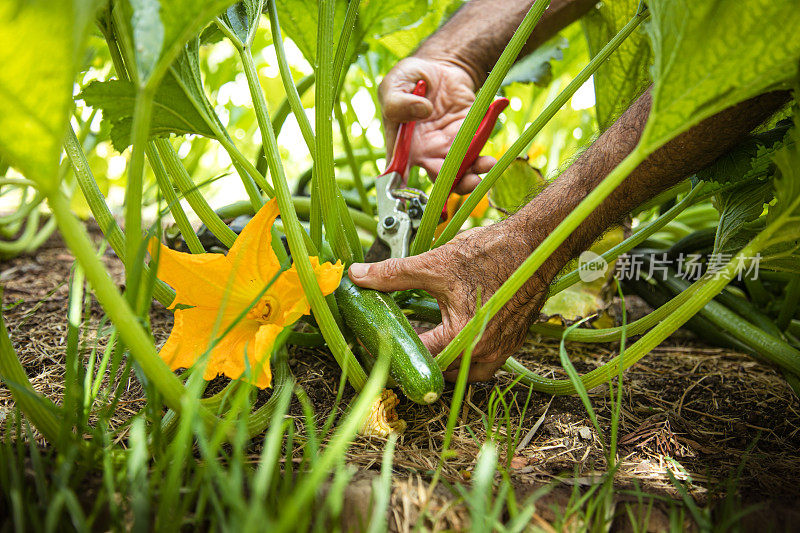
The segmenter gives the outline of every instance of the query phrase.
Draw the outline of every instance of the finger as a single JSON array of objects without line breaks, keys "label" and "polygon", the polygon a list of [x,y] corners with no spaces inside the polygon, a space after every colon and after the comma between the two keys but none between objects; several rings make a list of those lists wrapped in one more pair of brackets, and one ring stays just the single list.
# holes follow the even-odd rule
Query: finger
[{"label": "finger", "polygon": [[483,174],[489,172],[493,166],[498,162],[494,157],[488,156],[480,156],[474,161],[469,170],[477,174]]},{"label": "finger", "polygon": [[481,156],[469,167],[467,172],[462,178],[459,183],[455,186],[454,191],[459,194],[468,194],[474,190],[480,183],[481,179],[478,175],[488,172],[496,164],[496,160],[492,157],[488,156]]},{"label": "finger", "polygon": [[453,192],[463,195],[471,193],[480,183],[481,179],[478,175],[473,173],[470,173],[463,176],[461,180],[457,183],[453,189]]},{"label": "finger", "polygon": [[426,172],[431,182],[435,182],[438,177],[439,172],[443,164],[444,158],[436,158],[428,157],[420,160],[419,164]]},{"label": "finger", "polygon": [[428,99],[405,92],[393,91],[384,98],[383,105],[383,116],[386,121],[397,123],[401,123],[428,118],[433,113],[433,105]]},{"label": "finger", "polygon": [[398,129],[398,125],[384,120],[384,132],[386,152],[386,158],[387,164],[391,160],[393,153],[394,147],[396,140]]},{"label": "finger", "polygon": [[385,292],[412,289],[416,288],[426,290],[431,274],[424,260],[420,261],[421,255],[407,258],[394,258],[375,263],[353,263],[350,267],[348,273],[351,280],[360,287],[369,288]]},{"label": "finger", "polygon": [[449,343],[452,339],[454,337],[445,330],[444,324],[440,324],[432,329],[419,335],[420,340],[422,341],[431,353],[433,355],[439,354]]}]

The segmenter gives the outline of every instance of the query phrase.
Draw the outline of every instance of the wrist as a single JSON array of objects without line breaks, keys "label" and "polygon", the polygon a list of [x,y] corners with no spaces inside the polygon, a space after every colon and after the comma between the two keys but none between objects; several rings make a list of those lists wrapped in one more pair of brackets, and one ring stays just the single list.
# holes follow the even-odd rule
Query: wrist
[{"label": "wrist", "polygon": [[[522,256],[518,261],[517,266],[526,260],[539,246],[555,228],[563,218],[553,211],[553,205],[549,204],[544,196],[535,198],[523,209],[502,222],[508,226],[507,231],[512,239],[508,242],[516,243],[517,253]],[[572,239],[567,239],[549,255],[537,270],[536,278],[542,283],[549,284],[575,255],[571,245]]]},{"label": "wrist", "polygon": [[485,80],[486,74],[476,62],[466,54],[456,49],[445,49],[439,46],[435,42],[431,43],[427,42],[414,53],[413,57],[427,61],[440,64],[448,68],[457,68],[464,72],[470,79],[472,83],[471,89],[475,92],[482,85]]}]

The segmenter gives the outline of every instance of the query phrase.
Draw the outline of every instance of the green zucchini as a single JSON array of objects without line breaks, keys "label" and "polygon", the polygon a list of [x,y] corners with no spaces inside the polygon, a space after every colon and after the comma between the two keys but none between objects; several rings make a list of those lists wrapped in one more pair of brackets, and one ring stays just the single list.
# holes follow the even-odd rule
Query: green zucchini
[{"label": "green zucchini", "polygon": [[378,357],[384,353],[390,354],[390,373],[406,396],[416,403],[429,404],[438,399],[442,392],[444,384],[442,372],[398,306],[389,294],[358,287],[345,275],[335,294],[337,304],[344,320],[371,355]]}]

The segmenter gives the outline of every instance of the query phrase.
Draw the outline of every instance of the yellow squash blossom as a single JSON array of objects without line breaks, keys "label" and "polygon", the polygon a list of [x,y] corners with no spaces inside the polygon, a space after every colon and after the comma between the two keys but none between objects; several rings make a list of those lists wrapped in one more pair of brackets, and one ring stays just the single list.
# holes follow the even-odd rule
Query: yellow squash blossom
[{"label": "yellow squash blossom", "polygon": [[[271,382],[269,359],[275,339],[284,328],[311,311],[294,265],[279,275],[263,295],[259,296],[279,271],[280,264],[271,246],[271,227],[279,213],[275,199],[265,204],[243,230],[227,254],[208,253],[192,254],[178,252],[161,245],[158,257],[158,277],[172,287],[177,294],[169,309],[178,305],[193,306],[176,310],[173,328],[159,355],[173,369],[191,367],[208,349],[214,340],[220,339],[209,353],[203,378],[209,380],[220,374],[235,379],[242,377],[249,367],[249,382],[261,388],[269,386]],[[343,271],[341,262],[320,264],[318,257],[309,257],[323,294],[330,294],[338,287]],[[242,319],[236,320],[247,309]]]}]

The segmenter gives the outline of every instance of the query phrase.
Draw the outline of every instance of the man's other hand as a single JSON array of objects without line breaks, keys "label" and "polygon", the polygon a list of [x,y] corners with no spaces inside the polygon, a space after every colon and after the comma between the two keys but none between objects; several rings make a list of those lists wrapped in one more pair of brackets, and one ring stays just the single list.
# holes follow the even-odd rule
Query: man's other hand
[{"label": "man's other hand", "polygon": [[[521,238],[506,220],[489,227],[469,230],[459,235],[447,244],[417,256],[374,263],[354,263],[349,270],[350,279],[357,285],[386,292],[399,290],[420,289],[427,291],[439,302],[443,323],[421,334],[420,338],[433,355],[440,353],[474,315],[478,296],[485,303],[528,255],[520,246],[516,251],[513,243],[519,243]],[[551,276],[536,273],[488,324],[483,336],[473,352],[469,381],[488,380],[523,343],[530,323],[537,317],[546,295]],[[446,379],[454,380],[457,374],[457,360],[445,374]]]},{"label": "man's other hand", "polygon": [[[386,76],[380,84],[378,95],[381,103],[387,150],[387,160],[391,157],[399,124],[413,120],[418,121],[412,140],[409,166],[420,166],[426,170],[431,180],[435,181],[447,153],[475,97],[474,81],[464,69],[448,61],[409,57],[399,62]],[[483,156],[478,158],[455,188],[455,192],[462,194],[470,193],[480,182],[478,174],[488,172],[496,161],[491,157]],[[420,78],[427,82],[427,93],[424,98],[410,94]]]}]

